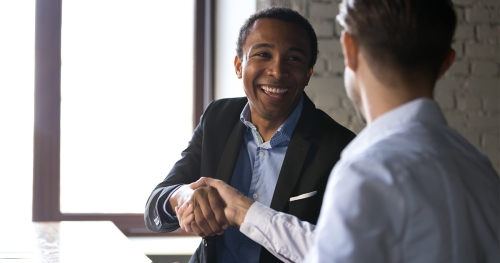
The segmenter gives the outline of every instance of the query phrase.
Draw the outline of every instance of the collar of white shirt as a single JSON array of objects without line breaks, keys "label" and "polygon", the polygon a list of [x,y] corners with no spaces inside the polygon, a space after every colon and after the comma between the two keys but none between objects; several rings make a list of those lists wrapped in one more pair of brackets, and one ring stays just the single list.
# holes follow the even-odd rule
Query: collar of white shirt
[{"label": "collar of white shirt", "polygon": [[374,121],[363,129],[358,135],[343,151],[340,158],[348,158],[363,152],[366,149],[380,140],[388,136],[393,130],[416,123],[420,123],[426,125],[447,125],[446,120],[441,111],[438,104],[433,100],[426,98],[421,98],[410,101],[380,116]]}]

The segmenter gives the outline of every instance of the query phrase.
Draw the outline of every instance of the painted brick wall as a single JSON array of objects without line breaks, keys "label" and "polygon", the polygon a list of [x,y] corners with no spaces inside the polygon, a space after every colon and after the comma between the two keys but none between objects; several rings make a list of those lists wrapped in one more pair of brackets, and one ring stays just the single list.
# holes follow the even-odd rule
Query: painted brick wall
[{"label": "painted brick wall", "polygon": [[[439,81],[435,90],[435,98],[441,107],[450,125],[461,133],[473,143],[487,154],[496,169],[500,172],[500,54],[499,50],[500,40],[500,0],[454,0],[458,17],[458,23],[453,46],[457,54],[457,60],[443,78]],[[282,5],[291,7],[307,17],[315,29],[318,36],[319,54],[313,77],[306,91],[316,105],[340,123],[357,133],[363,128],[356,115],[353,108],[344,91],[343,78],[343,58],[339,38],[341,28],[335,20],[340,0],[257,0],[257,10],[274,5]]]}]

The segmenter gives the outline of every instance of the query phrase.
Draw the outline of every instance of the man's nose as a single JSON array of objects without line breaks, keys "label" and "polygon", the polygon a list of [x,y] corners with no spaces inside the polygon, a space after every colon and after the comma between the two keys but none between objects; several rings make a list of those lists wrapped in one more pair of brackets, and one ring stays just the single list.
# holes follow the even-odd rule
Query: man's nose
[{"label": "man's nose", "polygon": [[269,76],[273,76],[277,79],[280,79],[288,76],[288,72],[287,68],[285,64],[285,60],[280,58],[273,59],[275,60],[270,61],[269,68],[268,66],[267,72]]}]

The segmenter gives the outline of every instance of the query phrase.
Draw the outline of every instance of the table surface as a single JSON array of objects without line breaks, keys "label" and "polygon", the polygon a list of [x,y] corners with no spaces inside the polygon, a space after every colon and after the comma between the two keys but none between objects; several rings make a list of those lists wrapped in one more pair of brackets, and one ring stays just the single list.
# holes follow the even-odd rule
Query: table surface
[{"label": "table surface", "polygon": [[134,247],[128,239],[111,221],[64,221],[60,222],[33,222],[29,224],[6,226],[0,227],[0,263],[7,262],[20,262],[68,263],[90,262],[97,263],[101,262],[142,263],[151,263],[151,260],[141,252],[138,248]]}]

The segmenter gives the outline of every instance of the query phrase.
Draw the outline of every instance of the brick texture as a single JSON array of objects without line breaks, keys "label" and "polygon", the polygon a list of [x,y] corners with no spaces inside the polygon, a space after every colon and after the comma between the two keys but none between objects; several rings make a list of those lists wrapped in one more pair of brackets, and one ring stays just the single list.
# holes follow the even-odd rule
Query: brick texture
[{"label": "brick texture", "polygon": [[[500,35],[500,2],[496,0],[453,0],[458,18],[458,23],[453,46],[457,54],[456,62],[437,84],[435,90],[435,98],[441,107],[450,126],[454,128],[462,134],[473,144],[484,152],[490,159],[497,171],[500,171]],[[317,105],[340,123],[358,133],[363,127],[345,93],[343,81],[343,60],[341,47],[338,39],[342,28],[335,21],[340,0],[257,0],[257,8],[261,9],[273,5],[282,5],[291,7],[308,18],[317,32],[319,48],[318,62],[311,80],[306,92]]]}]

